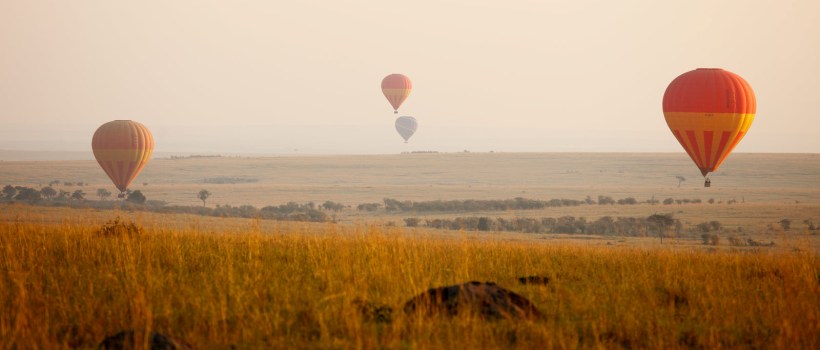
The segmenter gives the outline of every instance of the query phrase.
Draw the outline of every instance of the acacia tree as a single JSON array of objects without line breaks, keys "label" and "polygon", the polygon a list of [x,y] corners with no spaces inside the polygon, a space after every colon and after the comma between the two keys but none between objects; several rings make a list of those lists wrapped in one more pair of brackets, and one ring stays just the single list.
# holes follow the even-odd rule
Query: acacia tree
[{"label": "acacia tree", "polygon": [[76,200],[81,200],[85,199],[85,195],[87,195],[81,190],[75,190],[71,195],[71,199]]},{"label": "acacia tree", "polygon": [[16,200],[29,202],[33,202],[37,201],[41,199],[41,193],[37,190],[29,187],[15,186],[16,194],[13,199]]},{"label": "acacia tree", "polygon": [[656,227],[661,243],[663,242],[663,237],[668,227],[674,225],[675,221],[672,214],[653,214],[647,218],[647,221]]},{"label": "acacia tree", "polygon": [[127,194],[126,201],[138,204],[143,204],[146,202],[146,198],[139,189],[135,191],[131,191]]},{"label": "acacia tree", "polygon": [[48,200],[50,200],[57,195],[57,191],[53,188],[50,186],[46,187],[43,187],[40,191],[42,196],[46,198]]},{"label": "acacia tree", "polygon": [[14,187],[10,185],[6,185],[3,189],[2,191],[6,198],[8,199],[12,199],[17,193],[17,189]]},{"label": "acacia tree", "polygon": [[98,197],[100,197],[101,200],[104,200],[112,195],[112,193],[106,189],[102,188],[98,188],[96,193]]},{"label": "acacia tree", "polygon": [[206,206],[206,200],[210,197],[211,193],[205,189],[203,189],[198,193],[197,197],[203,202],[203,207]]},{"label": "acacia tree", "polygon": [[686,181],[685,177],[681,176],[676,176],[676,178],[678,181],[678,188],[680,188],[682,182]]}]

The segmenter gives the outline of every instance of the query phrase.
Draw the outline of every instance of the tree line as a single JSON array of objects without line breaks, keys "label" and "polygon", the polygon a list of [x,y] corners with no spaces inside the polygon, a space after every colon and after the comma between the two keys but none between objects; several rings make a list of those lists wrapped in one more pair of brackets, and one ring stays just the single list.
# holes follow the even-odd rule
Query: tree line
[{"label": "tree line", "polygon": [[[488,211],[529,210],[536,210],[551,207],[562,207],[586,205],[620,205],[657,204],[663,203],[664,205],[677,204],[696,204],[703,202],[699,199],[680,199],[666,198],[662,202],[653,198],[645,201],[640,201],[632,197],[617,199],[607,196],[599,195],[596,200],[589,196],[582,200],[566,199],[535,200],[518,197],[513,199],[495,200],[447,200],[419,201],[399,200],[391,198],[384,198],[383,203],[384,210],[389,212],[400,211],[431,212],[455,212]],[[380,208],[382,204],[378,203],[363,203],[356,208],[361,211],[374,211]],[[714,204],[715,199],[710,199],[707,203]],[[737,202],[733,200],[726,202],[730,204]]]},{"label": "tree line", "polygon": [[532,233],[556,233],[630,236],[665,235],[669,233],[679,234],[683,232],[683,224],[671,214],[654,214],[647,217],[617,217],[605,216],[593,221],[588,220],[583,217],[577,218],[573,216],[534,218],[519,217],[511,218],[495,218],[483,216],[476,216],[449,218],[421,219],[413,217],[404,219],[406,227],[425,227],[438,229],[476,231],[502,231]]},{"label": "tree line", "polygon": [[304,204],[300,204],[293,202],[277,206],[269,206],[258,208],[249,205],[235,206],[226,205],[222,206],[218,205],[214,208],[204,206],[206,200],[211,194],[205,190],[198,192],[197,197],[203,201],[203,206],[169,206],[165,201],[149,200],[140,190],[128,191],[123,201],[107,200],[112,196],[111,192],[105,189],[98,189],[96,193],[99,200],[89,199],[87,194],[82,190],[69,191],[57,190],[50,186],[43,187],[39,190],[29,187],[5,185],[0,196],[0,202],[20,202],[34,205],[51,206],[85,207],[99,209],[143,210],[161,213],[183,213],[207,216],[253,218],[277,220],[325,222],[333,221],[332,217],[320,209],[337,211],[345,206],[338,203],[328,201],[321,205],[317,205],[312,202]]}]

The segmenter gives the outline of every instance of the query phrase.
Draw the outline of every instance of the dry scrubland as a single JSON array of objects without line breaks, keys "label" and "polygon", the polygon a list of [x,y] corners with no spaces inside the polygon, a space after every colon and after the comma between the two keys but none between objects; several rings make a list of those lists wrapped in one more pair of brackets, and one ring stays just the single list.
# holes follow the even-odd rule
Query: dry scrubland
[{"label": "dry scrubland", "polygon": [[[0,348],[44,348],[93,347],[105,336],[130,328],[159,331],[176,337],[198,348],[279,348],[302,347],[356,348],[515,348],[635,347],[642,348],[731,347],[820,348],[820,259],[811,249],[781,251],[751,250],[730,252],[658,247],[651,249],[599,246],[538,244],[497,240],[474,240],[463,234],[444,239],[421,229],[408,236],[404,229],[326,224],[313,225],[278,223],[272,226],[252,220],[205,219],[182,223],[192,217],[50,209],[46,216],[37,214],[37,207],[6,206],[0,222]],[[471,281],[494,281],[530,299],[546,317],[532,321],[484,321],[468,314],[454,319],[410,317],[398,312],[390,324],[368,321],[353,303],[357,299],[399,307],[403,302],[430,287]],[[144,228],[141,236],[101,236],[98,232],[103,222],[116,214],[129,216]],[[540,275],[552,278],[547,286],[518,285],[516,276]]]}]

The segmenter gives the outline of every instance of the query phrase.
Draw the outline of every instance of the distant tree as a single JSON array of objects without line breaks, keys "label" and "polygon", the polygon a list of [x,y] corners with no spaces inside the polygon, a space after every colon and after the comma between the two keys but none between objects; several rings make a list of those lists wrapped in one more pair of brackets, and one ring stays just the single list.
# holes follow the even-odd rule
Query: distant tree
[{"label": "distant tree", "polygon": [[17,192],[13,199],[21,201],[33,202],[37,201],[41,199],[41,195],[40,191],[32,188],[16,186],[15,188]]},{"label": "distant tree", "polygon": [[203,203],[203,207],[206,206],[206,201],[211,195],[211,193],[205,189],[201,189],[203,190],[199,191],[197,196]]},{"label": "distant tree", "polygon": [[17,193],[17,189],[14,187],[10,185],[6,185],[3,189],[2,191],[5,196],[6,199],[13,199],[14,197]]},{"label": "distant tree", "polygon": [[50,200],[57,195],[57,191],[53,188],[50,186],[46,187],[43,187],[40,191],[42,196],[46,198],[48,200]]},{"label": "distant tree", "polygon": [[685,177],[681,176],[676,176],[676,178],[678,181],[678,187],[680,188],[682,182],[686,181]]},{"label": "distant tree", "polygon": [[70,199],[71,198],[73,200],[84,200],[86,194],[81,190],[75,190],[71,195]]},{"label": "distant tree", "polygon": [[334,202],[330,201],[326,201],[326,202],[322,204],[322,208],[326,209],[324,210],[329,210],[336,211],[336,212],[340,211],[345,208],[344,204]]},{"label": "distant tree", "polygon": [[676,220],[673,218],[673,214],[653,214],[647,218],[647,221],[653,225],[656,229],[661,242],[662,244],[664,234],[668,228],[673,226]]},{"label": "distant tree", "polygon": [[370,212],[378,210],[381,206],[381,204],[379,203],[364,203],[358,205],[357,208],[360,211],[366,211]]},{"label": "distant tree", "polygon": [[634,205],[638,203],[636,199],[632,197],[628,197],[626,198],[617,200],[617,204],[622,205]]},{"label": "distant tree", "polygon": [[63,190],[59,190],[59,192],[56,198],[58,200],[64,201],[68,199],[71,193],[67,191]]},{"label": "distant tree", "polygon": [[59,183],[62,181],[58,180],[55,180],[51,181],[47,184],[50,186],[61,184]]},{"label": "distant tree", "polygon": [[787,231],[788,230],[790,229],[791,221],[792,220],[786,219],[782,219],[779,223],[782,228]]},{"label": "distant tree", "polygon": [[616,202],[614,199],[608,196],[604,196],[600,195],[598,197],[598,204],[600,205],[615,204]]},{"label": "distant tree", "polygon": [[420,222],[420,219],[416,218],[406,218],[404,219],[406,227],[417,227]]},{"label": "distant tree", "polygon": [[109,190],[102,188],[98,188],[96,194],[100,199],[101,200],[105,200],[112,195],[112,192],[108,191]]},{"label": "distant tree", "polygon": [[490,231],[492,228],[493,221],[491,218],[487,217],[479,217],[477,225],[477,229],[480,231]]},{"label": "distant tree", "polygon": [[146,200],[146,198],[139,189],[135,191],[129,191],[129,192],[126,198],[126,201],[137,204],[144,204]]}]

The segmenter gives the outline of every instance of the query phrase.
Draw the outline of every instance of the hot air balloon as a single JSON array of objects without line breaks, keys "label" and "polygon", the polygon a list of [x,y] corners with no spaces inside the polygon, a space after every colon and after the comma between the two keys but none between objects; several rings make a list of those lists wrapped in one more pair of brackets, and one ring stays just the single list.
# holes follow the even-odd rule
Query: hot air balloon
[{"label": "hot air balloon", "polygon": [[395,124],[396,129],[400,135],[404,138],[406,144],[412,135],[416,132],[418,124],[415,118],[410,116],[403,116],[396,119]]},{"label": "hot air balloon", "polygon": [[[707,69],[700,68],[680,75],[669,84],[663,98],[663,110],[666,121],[672,132],[705,177],[710,172],[716,171],[729,154],[746,134],[754,118],[756,107],[756,100],[752,88],[743,78],[729,71],[711,68]],[[709,187],[711,182],[707,178],[704,186]]]},{"label": "hot air balloon", "polygon": [[149,161],[154,147],[154,140],[149,130],[143,124],[129,120],[116,120],[104,124],[97,129],[92,138],[92,149],[95,157],[101,167],[120,191],[119,198],[124,198],[128,186],[137,176]]},{"label": "hot air balloon", "polygon": [[412,89],[412,84],[410,80],[407,76],[400,74],[392,74],[387,76],[382,80],[381,87],[383,93],[391,105],[394,109],[394,113],[398,113],[398,109],[407,98],[409,96]]}]

